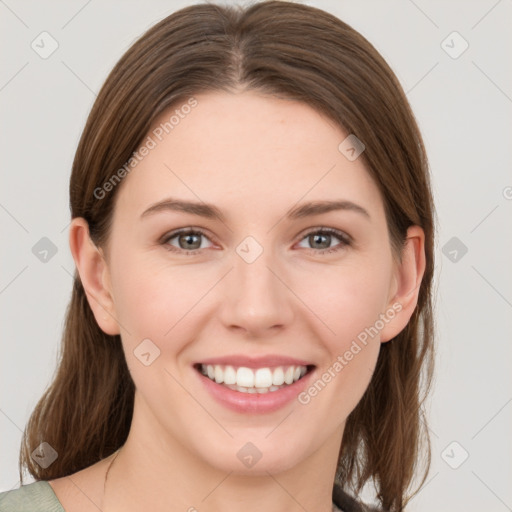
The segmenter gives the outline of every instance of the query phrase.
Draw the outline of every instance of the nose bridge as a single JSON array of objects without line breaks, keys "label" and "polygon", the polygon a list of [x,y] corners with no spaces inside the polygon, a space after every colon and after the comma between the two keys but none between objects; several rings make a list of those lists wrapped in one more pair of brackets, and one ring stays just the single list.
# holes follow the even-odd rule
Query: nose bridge
[{"label": "nose bridge", "polygon": [[246,236],[235,249],[233,268],[227,283],[227,296],[223,306],[223,319],[226,325],[237,326],[253,332],[262,331],[277,326],[282,326],[291,321],[292,313],[289,294],[283,282],[274,274],[279,273],[280,266],[270,246],[266,247],[253,236]]}]

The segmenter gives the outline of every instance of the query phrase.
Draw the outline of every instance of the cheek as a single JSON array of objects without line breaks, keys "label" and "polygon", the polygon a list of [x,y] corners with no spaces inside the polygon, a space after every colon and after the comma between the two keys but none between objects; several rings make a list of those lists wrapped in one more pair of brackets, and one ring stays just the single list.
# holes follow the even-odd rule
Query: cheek
[{"label": "cheek", "polygon": [[328,328],[319,324],[317,334],[323,345],[323,356],[315,378],[298,398],[299,403],[304,406],[311,419],[313,429],[322,428],[329,432],[334,431],[339,425],[356,407],[370,383],[378,357],[381,345],[378,331],[374,327],[385,305],[388,281],[385,273],[380,271],[370,272],[366,266],[364,273],[354,268],[341,270],[334,276],[332,272],[322,277],[322,273],[317,273],[314,280],[315,285],[305,301]]},{"label": "cheek", "polygon": [[179,342],[184,337],[176,334],[189,324],[195,307],[208,290],[215,282],[215,275],[205,267],[191,265],[180,268],[166,264],[148,254],[137,258],[123,258],[111,273],[115,299],[116,318],[124,328],[123,339],[129,340],[130,344],[140,343],[141,339],[148,338],[153,340],[163,351],[171,338],[174,351],[179,351]]},{"label": "cheek", "polygon": [[[201,309],[194,307],[208,288],[204,283],[204,273],[192,271],[193,266],[185,267],[185,272],[157,260],[148,255],[142,257],[124,258],[112,273],[112,282],[115,298],[116,316],[121,325],[122,341],[128,367],[137,388],[155,411],[160,407],[162,396],[172,402],[175,407],[185,407],[187,403],[186,397],[173,377],[182,382],[181,369],[174,364],[182,351],[194,337],[197,320],[193,315]],[[195,409],[191,411],[201,417],[201,411]]]},{"label": "cheek", "polygon": [[302,279],[303,286],[298,288],[308,306],[322,322],[316,322],[319,326],[317,332],[325,350],[316,380],[312,384],[298,400],[303,404],[311,404],[320,419],[331,412],[335,418],[346,418],[359,402],[370,382],[381,346],[378,325],[380,315],[386,307],[392,268],[381,260],[375,259],[374,263],[365,262],[358,265],[344,265],[321,268],[306,280]]},{"label": "cheek", "polygon": [[385,311],[389,289],[391,274],[389,265],[379,261],[371,262],[363,261],[356,264],[319,267],[314,273],[297,275],[294,289],[308,307],[324,325],[322,338],[329,347],[331,354],[346,350],[352,340],[369,328],[375,325],[380,313]]},{"label": "cheek", "polygon": [[187,271],[186,267],[182,270],[176,267],[168,266],[148,256],[132,260],[126,259],[112,273],[112,282],[116,299],[116,311],[119,320],[130,331],[130,326],[137,331],[146,330],[155,334],[160,338],[166,332],[187,313],[205,292],[207,285],[204,274],[199,271]]}]

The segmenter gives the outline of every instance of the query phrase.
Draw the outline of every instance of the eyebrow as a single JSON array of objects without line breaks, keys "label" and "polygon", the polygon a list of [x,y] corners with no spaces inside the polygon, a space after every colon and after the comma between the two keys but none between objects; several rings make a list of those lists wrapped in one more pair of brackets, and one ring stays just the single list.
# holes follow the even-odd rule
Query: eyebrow
[{"label": "eyebrow", "polygon": [[[217,219],[225,223],[225,217],[221,211],[213,205],[207,203],[167,198],[150,206],[141,214],[141,218],[163,211],[178,211],[195,215],[211,219]],[[352,211],[360,214],[370,220],[371,218],[367,210],[361,206],[348,200],[338,200],[334,201],[314,201],[302,204],[288,211],[286,217],[292,220],[339,210]]]},{"label": "eyebrow", "polygon": [[316,201],[303,204],[291,210],[287,213],[287,217],[291,219],[296,219],[340,210],[351,211],[361,214],[368,219],[371,219],[370,215],[366,209],[357,204],[347,200],[338,200],[336,201]]}]

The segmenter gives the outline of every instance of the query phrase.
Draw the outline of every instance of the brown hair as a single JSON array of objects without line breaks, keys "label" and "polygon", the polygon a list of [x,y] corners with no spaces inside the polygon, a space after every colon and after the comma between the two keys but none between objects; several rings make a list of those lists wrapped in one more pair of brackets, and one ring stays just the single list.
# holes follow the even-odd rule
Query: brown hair
[{"label": "brown hair", "polygon": [[[143,141],[156,117],[164,110],[199,93],[218,90],[230,91],[247,89],[301,101],[323,113],[349,133],[355,134],[367,146],[361,157],[383,196],[392,247],[399,255],[409,226],[419,225],[425,232],[426,267],[416,308],[406,328],[391,341],[382,345],[373,378],[361,401],[347,419],[338,465],[337,480],[357,494],[367,481],[375,482],[378,499],[386,510],[401,511],[412,494],[408,491],[424,454],[423,484],[430,465],[430,441],[423,423],[423,403],[431,385],[434,337],[432,293],[434,226],[434,213],[427,159],[421,136],[405,95],[395,75],[376,49],[359,33],[329,13],[310,6],[284,1],[266,1],[245,7],[198,4],[181,9],[150,28],[122,57],[106,80],[89,115],[75,155],[70,183],[70,215],[87,219],[92,239],[100,248],[107,245],[115,198],[122,183],[99,200],[94,192],[122,168]],[[134,385],[127,367],[119,336],[107,336],[97,325],[77,272],[66,317],[59,363],[54,379],[37,405],[27,425],[20,453],[20,479],[24,465],[36,480],[49,480],[72,474],[106,457],[124,444],[129,431],[133,409]],[[58,452],[58,459],[46,469],[39,466],[29,455],[44,440]]]}]

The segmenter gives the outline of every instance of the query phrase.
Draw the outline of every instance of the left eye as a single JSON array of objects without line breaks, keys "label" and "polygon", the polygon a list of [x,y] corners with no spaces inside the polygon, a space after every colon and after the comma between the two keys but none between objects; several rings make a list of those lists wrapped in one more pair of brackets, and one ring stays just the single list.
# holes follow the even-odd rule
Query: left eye
[{"label": "left eye", "polygon": [[[315,249],[321,252],[332,252],[340,249],[350,244],[350,239],[343,233],[330,228],[325,228],[319,230],[313,231],[307,234],[303,239],[301,243],[306,242],[313,246],[308,248],[315,250]],[[333,238],[342,242],[331,248],[330,244]]]}]

